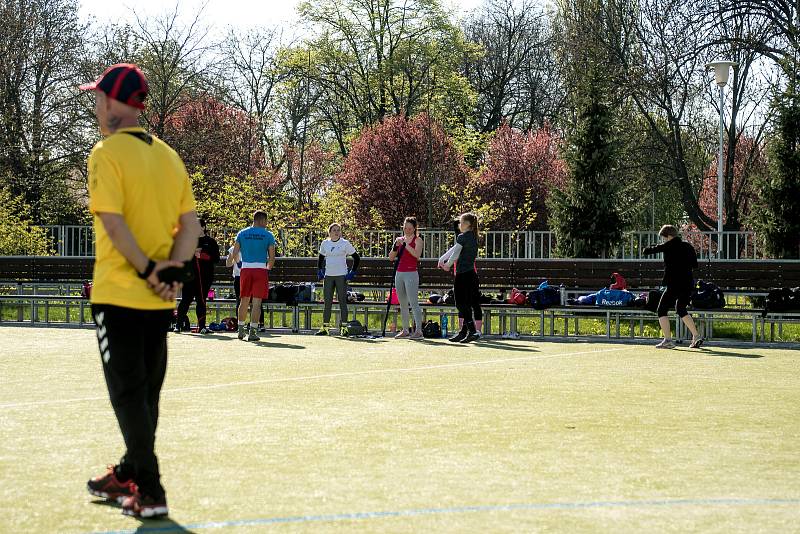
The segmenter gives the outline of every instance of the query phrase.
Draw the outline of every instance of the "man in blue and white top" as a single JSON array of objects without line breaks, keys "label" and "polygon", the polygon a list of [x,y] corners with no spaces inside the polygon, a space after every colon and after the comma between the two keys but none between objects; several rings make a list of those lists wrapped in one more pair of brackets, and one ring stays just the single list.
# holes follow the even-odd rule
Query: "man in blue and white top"
[{"label": "man in blue and white top", "polygon": [[[255,211],[253,218],[253,225],[238,232],[233,249],[228,258],[226,265],[231,266],[241,254],[240,295],[240,302],[238,310],[239,329],[238,334],[239,339],[244,339],[246,335],[248,341],[256,341],[260,339],[256,330],[260,317],[260,309],[262,301],[267,299],[269,290],[269,283],[268,272],[272,269],[275,259],[275,239],[273,234],[266,230],[267,213],[261,211]],[[251,321],[248,335],[246,323],[249,310]],[[250,312],[251,300],[253,306]]]}]

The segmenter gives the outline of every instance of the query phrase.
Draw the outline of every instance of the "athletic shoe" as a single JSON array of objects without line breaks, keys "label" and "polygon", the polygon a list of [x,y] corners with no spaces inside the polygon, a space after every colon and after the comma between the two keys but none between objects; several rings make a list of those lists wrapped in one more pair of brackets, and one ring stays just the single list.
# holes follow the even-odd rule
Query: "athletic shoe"
[{"label": "athletic shoe", "polygon": [[244,340],[247,335],[247,331],[246,326],[242,325],[239,325],[238,330],[238,339],[243,340]]},{"label": "athletic shoe", "polygon": [[119,502],[135,493],[135,486],[131,479],[122,483],[116,476],[116,466],[109,465],[106,473],[89,480],[87,484],[87,489],[90,494],[109,500]]},{"label": "athletic shoe", "polygon": [[328,336],[329,334],[329,332],[327,328],[326,327],[322,327],[319,331],[317,331],[315,335],[320,336]]},{"label": "athletic shoe", "polygon": [[409,339],[413,340],[417,340],[425,338],[424,337],[423,332],[419,331],[415,331],[415,332],[409,335]]},{"label": "athletic shoe", "polygon": [[204,335],[209,333],[209,329],[205,327],[199,331],[199,333]]},{"label": "athletic shoe", "polygon": [[266,329],[264,325],[263,324],[259,324],[258,327],[258,333],[262,333],[266,332]]},{"label": "athletic shoe", "polygon": [[466,337],[458,342],[462,343],[469,343],[478,340],[482,337],[480,333],[478,332],[469,333]]},{"label": "athletic shoe", "polygon": [[705,340],[701,337],[693,341],[689,346],[689,348],[693,348],[700,349],[702,345],[704,341]]},{"label": "athletic shoe", "polygon": [[261,339],[257,334],[257,332],[255,328],[251,328],[249,332],[249,334],[247,338],[247,341],[258,341]]},{"label": "athletic shoe", "polygon": [[409,332],[406,330],[401,330],[400,332],[395,335],[395,337],[396,339],[401,338],[409,338],[410,336]]},{"label": "athletic shoe", "polygon": [[460,331],[454,336],[450,338],[449,339],[450,342],[454,342],[455,343],[460,342],[467,337],[468,333],[469,332],[465,329],[461,331]]},{"label": "athletic shoe", "polygon": [[181,333],[181,330],[179,326],[175,326],[172,330],[173,333]]},{"label": "athletic shoe", "polygon": [[159,499],[156,499],[149,496],[142,496],[138,490],[130,496],[124,499],[122,503],[122,514],[144,519],[149,518],[163,517],[168,515],[168,509],[165,496]]},{"label": "athletic shoe", "polygon": [[671,340],[664,339],[663,341],[655,346],[655,348],[662,349],[673,349],[677,346],[676,345],[674,341],[670,339]]}]

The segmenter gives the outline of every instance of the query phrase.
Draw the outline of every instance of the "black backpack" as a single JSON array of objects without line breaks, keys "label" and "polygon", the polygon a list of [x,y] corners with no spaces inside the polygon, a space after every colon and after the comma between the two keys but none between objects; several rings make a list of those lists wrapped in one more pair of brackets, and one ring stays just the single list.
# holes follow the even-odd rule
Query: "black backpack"
[{"label": "black backpack", "polygon": [[786,312],[792,310],[800,310],[800,287],[794,288],[777,288],[770,290],[766,298],[766,304],[764,314],[771,312]]},{"label": "black backpack", "polygon": [[717,309],[724,308],[726,304],[724,294],[718,286],[710,282],[706,282],[702,280],[698,280],[696,284],[690,300],[693,309]]},{"label": "black backpack", "polygon": [[423,336],[426,338],[442,338],[442,331],[439,323],[429,320],[423,324],[422,329]]},{"label": "black backpack", "polygon": [[346,324],[342,329],[342,335],[349,337],[362,336],[367,333],[365,328],[359,320],[354,320],[346,323]]},{"label": "black backpack", "polygon": [[296,295],[295,296],[295,301],[305,303],[313,301],[314,297],[313,284],[308,283],[295,286]]}]

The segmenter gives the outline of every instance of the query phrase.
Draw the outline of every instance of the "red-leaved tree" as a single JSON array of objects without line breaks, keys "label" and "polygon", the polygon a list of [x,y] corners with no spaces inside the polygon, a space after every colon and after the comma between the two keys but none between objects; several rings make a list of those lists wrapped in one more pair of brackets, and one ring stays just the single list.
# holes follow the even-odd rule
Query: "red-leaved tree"
[{"label": "red-leaved tree", "polygon": [[[742,136],[736,144],[736,149],[733,161],[732,183],[723,204],[723,219],[726,229],[733,228],[739,229],[743,227],[748,218],[755,194],[754,185],[754,177],[759,173],[766,172],[767,166],[766,158],[763,147],[757,145],[752,138]],[[717,182],[717,160],[716,158],[706,172],[699,195],[699,206],[709,218],[716,222],[718,205]],[[727,153],[722,156],[727,159]]]},{"label": "red-leaved tree", "polygon": [[164,137],[182,157],[190,173],[200,171],[208,178],[215,179],[226,177],[243,178],[247,176],[253,177],[267,173],[264,157],[257,139],[256,125],[250,116],[209,96],[201,96],[184,105],[165,122]]},{"label": "red-leaved tree", "polygon": [[546,204],[549,193],[555,187],[560,187],[565,182],[567,173],[566,165],[559,155],[559,139],[548,124],[534,132],[523,132],[503,123],[497,130],[488,147],[486,165],[479,177],[478,193],[482,201],[492,206],[493,226],[498,229],[517,230],[529,229],[536,230],[547,229],[548,214]]},{"label": "red-leaved tree", "polygon": [[[723,206],[723,218],[725,230],[744,230],[757,194],[754,182],[758,174],[768,172],[766,156],[762,146],[758,145],[752,138],[742,136],[737,143],[733,163],[733,180],[726,188]],[[698,204],[705,214],[716,223],[717,219],[718,197],[717,157],[707,170],[698,197]],[[693,238],[692,244],[705,250],[716,250],[715,241],[710,242],[707,236]],[[744,250],[745,240],[739,240],[740,253],[751,253],[754,242],[750,239],[747,244],[751,251]],[[728,255],[732,254],[731,247],[736,247],[736,240],[732,239],[727,243]],[[696,233],[699,227],[690,223],[683,229]],[[724,152],[723,157],[728,157]]]},{"label": "red-leaved tree", "polygon": [[382,122],[364,129],[353,143],[341,171],[335,178],[351,197],[358,222],[368,226],[374,224],[372,213],[378,214],[383,223],[391,227],[398,227],[406,216],[415,215],[423,227],[442,227],[465,207],[460,202],[469,174],[462,157],[440,125],[426,114],[420,114],[410,119],[400,115],[388,117]]}]

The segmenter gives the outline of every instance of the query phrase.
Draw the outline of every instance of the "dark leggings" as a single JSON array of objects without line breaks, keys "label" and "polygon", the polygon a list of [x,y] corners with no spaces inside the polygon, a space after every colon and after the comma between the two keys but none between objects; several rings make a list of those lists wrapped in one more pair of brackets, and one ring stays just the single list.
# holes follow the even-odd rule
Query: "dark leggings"
[{"label": "dark leggings", "polygon": [[668,311],[674,306],[678,316],[682,318],[688,315],[687,306],[689,303],[691,289],[687,288],[682,288],[678,289],[668,286],[666,290],[662,295],[657,310],[658,317],[664,317],[668,315]]},{"label": "dark leggings", "polygon": [[475,320],[482,320],[483,316],[479,298],[479,280],[477,274],[473,271],[456,274],[454,285],[454,296],[459,318],[463,319],[465,325],[470,325]]},{"label": "dark leggings", "polygon": [[196,301],[196,314],[198,322],[198,328],[203,329],[206,325],[206,314],[207,310],[206,301],[208,293],[213,282],[212,276],[207,273],[203,273],[207,278],[202,275],[198,278],[184,285],[181,296],[181,300],[177,309],[177,324],[180,325],[186,320],[191,303]]}]

